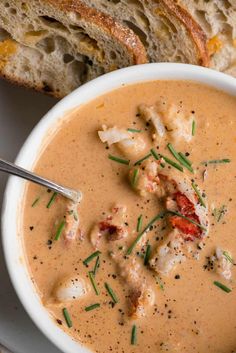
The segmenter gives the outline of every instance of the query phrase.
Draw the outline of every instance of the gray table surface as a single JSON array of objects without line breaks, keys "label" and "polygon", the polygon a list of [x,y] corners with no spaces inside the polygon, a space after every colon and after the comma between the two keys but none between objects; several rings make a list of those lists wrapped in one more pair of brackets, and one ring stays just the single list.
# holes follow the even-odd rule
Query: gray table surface
[{"label": "gray table surface", "polygon": [[[41,94],[26,90],[22,88],[12,86],[5,82],[0,80],[0,157],[13,162],[21,146],[29,133],[39,120],[56,102],[53,98],[47,97]],[[15,353],[60,353],[40,332],[25,312],[16,295],[10,281],[4,261],[1,242],[0,243],[0,353],[1,351],[1,343],[10,350]],[[0,205],[2,205],[2,199],[7,179],[6,175],[0,173]]]}]

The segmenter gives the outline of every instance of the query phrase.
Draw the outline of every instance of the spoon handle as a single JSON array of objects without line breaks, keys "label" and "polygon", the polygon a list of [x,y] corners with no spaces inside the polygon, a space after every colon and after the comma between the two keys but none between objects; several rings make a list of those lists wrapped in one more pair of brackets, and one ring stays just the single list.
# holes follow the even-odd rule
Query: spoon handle
[{"label": "spoon handle", "polygon": [[0,159],[0,171],[2,171],[22,178],[33,182],[46,187],[49,189],[54,191],[70,199],[75,202],[80,202],[82,198],[82,196],[81,192],[77,191],[67,188],[64,187],[37,175],[22,168],[14,164],[9,162],[2,159]]}]

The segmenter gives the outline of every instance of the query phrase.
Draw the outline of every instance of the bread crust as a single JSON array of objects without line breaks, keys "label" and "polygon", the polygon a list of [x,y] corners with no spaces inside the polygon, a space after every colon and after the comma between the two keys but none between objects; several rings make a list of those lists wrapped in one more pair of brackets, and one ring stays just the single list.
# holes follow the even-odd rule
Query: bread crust
[{"label": "bread crust", "polygon": [[[184,24],[189,33],[193,40],[196,45],[196,47],[198,54],[198,61],[199,65],[206,66],[208,67],[210,63],[210,58],[209,53],[207,47],[207,37],[205,33],[198,23],[197,23],[186,9],[182,7],[174,0],[160,0],[163,2],[167,9],[169,11]],[[153,0],[156,1],[158,0]]]},{"label": "bread crust", "polygon": [[50,4],[56,8],[60,8],[62,11],[69,12],[75,12],[87,21],[98,26],[103,28],[104,31],[114,38],[123,45],[125,46],[131,57],[133,57],[133,64],[143,64],[148,62],[147,57],[146,50],[137,35],[132,31],[116,21],[110,16],[87,6],[82,1],[78,0],[43,0],[41,1]]},{"label": "bread crust", "polygon": [[0,79],[2,79],[14,85],[15,86],[22,87],[26,89],[32,89],[37,92],[39,92],[57,99],[61,99],[65,96],[60,95],[58,92],[51,90],[45,89],[46,86],[33,84],[29,81],[22,80],[18,77],[15,77],[7,74],[2,70],[0,70]]}]

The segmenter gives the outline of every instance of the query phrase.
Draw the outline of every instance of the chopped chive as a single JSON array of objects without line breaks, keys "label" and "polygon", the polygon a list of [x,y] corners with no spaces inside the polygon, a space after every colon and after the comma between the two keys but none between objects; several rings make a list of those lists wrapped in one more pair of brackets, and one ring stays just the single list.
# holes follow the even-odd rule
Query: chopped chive
[{"label": "chopped chive", "polygon": [[[154,149],[151,149],[150,151],[153,156],[156,160],[160,160],[161,158],[161,156],[157,153],[156,152]],[[162,163],[160,163],[161,167],[163,168],[166,166]]]},{"label": "chopped chive", "polygon": [[106,284],[105,282],[105,287],[107,291],[112,299],[114,303],[114,304],[118,303],[118,299],[116,295],[112,289],[107,282]]},{"label": "chopped chive", "polygon": [[188,158],[181,152],[179,152],[179,156],[183,159],[181,160],[184,160],[191,168],[192,164]]},{"label": "chopped chive", "polygon": [[206,231],[207,229],[207,228],[203,226],[197,222],[196,222],[193,220],[185,216],[178,212],[172,211],[170,211],[166,212],[180,217],[187,220],[191,223],[198,226],[200,228]]},{"label": "chopped chive", "polygon": [[161,212],[151,220],[148,224],[144,229],[137,237],[128,249],[127,251],[127,255],[130,255],[135,247],[142,237],[156,221],[162,218],[163,218],[166,213],[166,211],[162,212]]},{"label": "chopped chive", "polygon": [[195,136],[196,130],[196,122],[197,121],[193,120],[192,125],[192,136]]},{"label": "chopped chive", "polygon": [[143,217],[141,214],[138,218],[137,223],[137,227],[136,228],[137,232],[140,232],[142,227],[142,223]]},{"label": "chopped chive", "polygon": [[134,165],[135,166],[139,165],[144,161],[152,156],[152,154],[150,153],[148,154],[141,159],[135,162]]},{"label": "chopped chive", "polygon": [[195,183],[193,181],[192,186],[192,187],[197,195],[201,205],[205,208],[206,208],[206,204],[205,203],[202,196]]},{"label": "chopped chive", "polygon": [[229,293],[233,290],[229,288],[223,284],[217,281],[214,281],[213,284],[227,293]]},{"label": "chopped chive", "polygon": [[55,238],[54,238],[56,241],[59,240],[60,237],[62,233],[66,223],[65,221],[62,221],[59,226],[56,233]]},{"label": "chopped chive", "polygon": [[219,209],[215,208],[213,212],[213,214],[217,222],[221,222],[220,221],[225,214],[227,210],[226,206],[224,205],[222,205]]},{"label": "chopped chive", "polygon": [[138,169],[134,169],[131,181],[132,187],[135,187],[137,183],[138,179],[139,171]]},{"label": "chopped chive", "polygon": [[94,274],[92,271],[89,271],[88,276],[89,274],[89,278],[96,294],[97,295],[99,295],[99,291],[95,281]]},{"label": "chopped chive", "polygon": [[220,164],[229,163],[232,161],[229,159],[218,159],[220,160],[215,160],[205,161],[200,164],[206,165],[211,164]]},{"label": "chopped chive", "polygon": [[128,165],[129,165],[130,161],[128,160],[123,159],[109,154],[108,158],[111,160],[121,164]]},{"label": "chopped chive", "polygon": [[162,291],[164,290],[164,285],[160,278],[157,276],[155,276],[156,282],[159,286]]},{"label": "chopped chive", "polygon": [[128,128],[127,131],[134,133],[139,133],[142,131],[140,129]]},{"label": "chopped chive", "polygon": [[234,262],[232,258],[228,252],[227,251],[223,251],[223,254],[228,261],[232,264],[234,264]]},{"label": "chopped chive", "polygon": [[47,208],[49,209],[54,202],[56,197],[58,193],[56,192],[54,192],[48,203],[46,207]]},{"label": "chopped chive", "polygon": [[37,197],[33,203],[32,203],[31,207],[35,207],[39,201],[40,199],[40,197],[38,197],[38,199]]},{"label": "chopped chive", "polygon": [[94,258],[99,256],[101,253],[100,251],[97,251],[93,253],[84,260],[83,263],[86,267],[90,261],[91,262]]},{"label": "chopped chive", "polygon": [[96,260],[96,261],[93,272],[94,276],[95,276],[97,272],[99,267],[100,267],[100,257],[98,256]]},{"label": "chopped chive", "polygon": [[186,163],[185,159],[183,159],[177,151],[176,151],[171,143],[169,143],[168,142],[167,147],[171,153],[176,159],[177,161],[178,159],[178,162],[191,172],[193,173],[193,170],[191,166],[187,163]]},{"label": "chopped chive", "polygon": [[63,308],[63,314],[68,327],[71,328],[72,326],[72,321],[69,314],[68,310],[65,308]]},{"label": "chopped chive", "polygon": [[131,333],[131,345],[136,345],[137,343],[137,326],[135,325],[133,325]]},{"label": "chopped chive", "polygon": [[219,215],[217,221],[218,222],[220,222],[221,219],[225,214],[227,210],[225,205],[223,205],[219,210]]},{"label": "chopped chive", "polygon": [[161,156],[165,161],[165,162],[174,167],[182,172],[183,172],[183,167],[178,164],[167,157],[166,157],[162,155]]},{"label": "chopped chive", "polygon": [[85,311],[88,312],[95,309],[100,307],[100,304],[98,303],[94,303],[96,304],[93,304],[87,307],[85,307]]},{"label": "chopped chive", "polygon": [[159,156],[154,149],[151,149],[150,151],[153,156],[156,160],[160,160],[160,157]]},{"label": "chopped chive", "polygon": [[144,265],[147,266],[150,258],[151,252],[151,246],[152,245],[148,244],[146,250],[144,258]]}]

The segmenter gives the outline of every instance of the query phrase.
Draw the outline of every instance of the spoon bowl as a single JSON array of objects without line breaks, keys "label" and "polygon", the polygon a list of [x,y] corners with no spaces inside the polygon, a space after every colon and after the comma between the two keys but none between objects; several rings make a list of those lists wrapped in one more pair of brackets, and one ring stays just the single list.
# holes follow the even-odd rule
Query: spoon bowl
[{"label": "spoon bowl", "polygon": [[0,159],[0,171],[2,171],[22,178],[33,182],[43,186],[55,192],[56,192],[69,199],[76,203],[79,203],[82,199],[82,193],[79,191],[74,190],[60,185],[47,179],[26,170],[14,164],[9,162],[2,159]]}]

